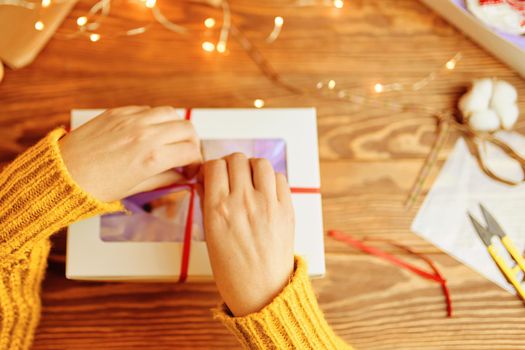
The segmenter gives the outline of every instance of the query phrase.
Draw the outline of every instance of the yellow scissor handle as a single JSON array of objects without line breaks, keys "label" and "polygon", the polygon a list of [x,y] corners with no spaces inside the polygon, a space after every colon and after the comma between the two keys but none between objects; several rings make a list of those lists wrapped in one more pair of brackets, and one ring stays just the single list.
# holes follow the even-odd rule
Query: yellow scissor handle
[{"label": "yellow scissor handle", "polygon": [[513,258],[516,262],[521,270],[525,273],[525,260],[509,236],[505,235],[505,236],[501,238],[501,241],[509,253]]},{"label": "yellow scissor handle", "polygon": [[503,258],[498,255],[497,251],[493,245],[491,245],[486,248],[490,254],[507,279],[514,287],[521,298],[525,301],[525,290],[522,286],[516,275],[503,259]]}]

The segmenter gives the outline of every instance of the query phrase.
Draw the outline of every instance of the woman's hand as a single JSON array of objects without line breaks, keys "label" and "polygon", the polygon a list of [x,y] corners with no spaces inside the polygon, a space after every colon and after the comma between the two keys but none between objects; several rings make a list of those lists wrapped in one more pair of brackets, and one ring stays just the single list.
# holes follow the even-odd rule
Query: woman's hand
[{"label": "woman's hand", "polygon": [[204,223],[210,259],[217,287],[227,306],[236,317],[259,311],[276,297],[286,285],[293,271],[294,261],[294,214],[289,187],[284,174],[275,174],[270,162],[264,159],[247,159],[244,155],[237,153],[220,160],[206,162],[203,167],[204,187]]},{"label": "woman's hand", "polygon": [[161,107],[153,108],[141,106],[132,106],[108,110],[92,120],[69,133],[59,141],[62,157],[70,174],[80,187],[101,201],[114,201],[139,192],[150,190],[173,183],[183,177],[172,168],[198,163],[202,161],[198,138],[191,123],[180,118],[172,107]]}]

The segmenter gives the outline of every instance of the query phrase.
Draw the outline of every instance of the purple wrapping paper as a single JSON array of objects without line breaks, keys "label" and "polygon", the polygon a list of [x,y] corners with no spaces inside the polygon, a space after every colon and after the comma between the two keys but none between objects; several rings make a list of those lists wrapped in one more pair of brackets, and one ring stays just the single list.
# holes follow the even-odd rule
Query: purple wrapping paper
[{"label": "purple wrapping paper", "polygon": [[[514,35],[506,33],[503,32],[495,28],[491,27],[489,27],[491,30],[503,39],[510,42],[519,47],[523,50],[525,50],[525,36],[519,35]],[[464,0],[452,0],[453,4],[454,3],[463,10],[469,15],[474,17],[467,8]],[[484,26],[486,24],[480,21]]]},{"label": "purple wrapping paper", "polygon": [[[135,242],[179,242],[183,240],[190,194],[188,190],[181,188],[163,189],[138,194],[125,198],[122,202],[131,215],[119,213],[102,216],[100,236],[103,241],[112,242],[130,241]],[[202,149],[205,160],[216,159],[235,152],[245,153],[248,157],[265,158],[269,160],[276,171],[286,175],[286,146],[284,140],[278,139],[257,139],[255,140],[202,140]],[[199,196],[195,195],[194,212],[192,232],[192,240],[204,241],[204,234]]]}]

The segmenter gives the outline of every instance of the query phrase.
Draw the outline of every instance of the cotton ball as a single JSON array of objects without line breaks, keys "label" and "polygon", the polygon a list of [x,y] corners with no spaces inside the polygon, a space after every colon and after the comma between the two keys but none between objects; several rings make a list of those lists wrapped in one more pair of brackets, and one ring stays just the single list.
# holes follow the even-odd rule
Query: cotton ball
[{"label": "cotton ball", "polygon": [[473,90],[468,92],[462,96],[459,102],[459,108],[465,117],[468,117],[471,113],[475,111],[479,111],[488,109],[490,99],[480,95],[481,94],[476,94]]},{"label": "cotton ball", "polygon": [[482,98],[489,100],[493,93],[493,79],[487,78],[483,78],[485,79],[478,79],[473,81],[471,90],[473,94],[474,94]]},{"label": "cotton ball", "polygon": [[519,111],[518,107],[516,103],[508,103],[506,104],[501,104],[494,108],[493,109],[500,118],[502,128],[508,130],[512,129],[517,120],[519,116]]},{"label": "cotton ball", "polygon": [[487,110],[477,111],[472,113],[468,121],[470,127],[478,131],[494,131],[500,128],[500,120],[497,115],[495,111],[488,109]]},{"label": "cotton ball", "polygon": [[517,104],[517,91],[509,82],[486,78],[473,81],[471,89],[464,95],[460,99],[458,106],[463,116],[464,121],[473,129],[479,131],[495,131],[501,129],[511,129],[516,122],[519,116],[519,110]]},{"label": "cotton ball", "polygon": [[517,92],[516,88],[506,81],[496,81],[494,84],[494,89],[490,105],[491,109],[495,110],[500,118],[503,129],[510,129],[514,125],[518,118],[519,114],[519,110],[517,104]]},{"label": "cotton ball", "polygon": [[488,109],[493,89],[493,84],[492,79],[484,79],[474,80],[470,89],[465,95],[463,95],[459,102],[459,108],[463,114],[467,118],[473,111],[479,111]]},{"label": "cotton ball", "polygon": [[492,100],[499,100],[503,101],[513,102],[517,101],[517,91],[515,87],[506,81],[499,80],[494,83],[493,93],[492,96]]}]

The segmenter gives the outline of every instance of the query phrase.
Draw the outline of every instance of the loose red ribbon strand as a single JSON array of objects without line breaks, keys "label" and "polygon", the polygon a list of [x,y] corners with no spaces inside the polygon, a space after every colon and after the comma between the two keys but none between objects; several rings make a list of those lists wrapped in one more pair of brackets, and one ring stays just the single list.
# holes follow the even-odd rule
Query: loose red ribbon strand
[{"label": "loose red ribbon strand", "polygon": [[[182,283],[187,280],[191,247],[191,241],[194,211],[195,193],[196,189],[195,184],[191,183],[189,184],[177,184],[165,187],[168,188],[175,188],[186,187],[190,188],[190,196],[187,215],[186,219],[184,236],[182,250],[181,264],[178,283]],[[292,187],[290,192],[300,194],[311,194],[320,193],[320,188]],[[185,120],[191,120],[191,109],[187,108],[185,115]]]},{"label": "loose red ribbon strand", "polygon": [[428,264],[433,271],[432,273],[425,271],[416,266],[402,260],[392,255],[377,248],[368,245],[348,235],[338,231],[330,230],[328,233],[329,236],[337,240],[348,244],[364,252],[381,258],[395,265],[408,270],[418,275],[423,278],[437,282],[441,285],[445,300],[446,303],[447,317],[451,317],[453,312],[451,299],[449,290],[447,286],[446,281],[433,262],[427,257],[401,245],[387,241],[386,242],[404,250],[420,258]]}]

